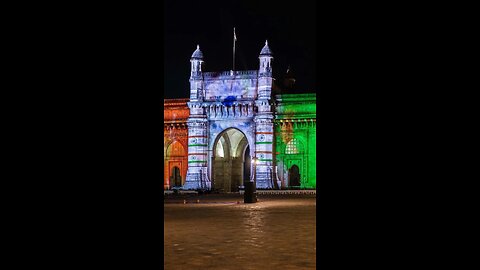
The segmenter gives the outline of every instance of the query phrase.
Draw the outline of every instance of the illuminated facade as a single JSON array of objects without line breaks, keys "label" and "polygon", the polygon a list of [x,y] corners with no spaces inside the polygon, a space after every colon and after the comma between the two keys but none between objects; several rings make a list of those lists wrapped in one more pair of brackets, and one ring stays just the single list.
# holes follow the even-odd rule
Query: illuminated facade
[{"label": "illuminated facade", "polygon": [[291,186],[298,186],[308,188],[316,188],[316,94],[275,95],[275,141],[276,157],[277,175],[279,183],[279,187],[283,188]]},{"label": "illuminated facade", "polygon": [[188,166],[187,149],[188,136],[187,121],[189,114],[189,110],[187,106],[188,99],[170,99],[164,101],[164,172],[164,189],[170,189],[174,187],[183,187],[185,180]]},{"label": "illuminated facade", "polygon": [[291,187],[302,188],[316,188],[316,178],[315,162],[316,154],[316,94],[290,95],[272,95],[272,54],[267,41],[259,56],[259,70],[215,72],[202,72],[203,55],[198,46],[191,58],[190,98],[185,100],[165,100],[164,157],[165,190],[179,185],[184,189],[206,189],[227,192],[238,191],[245,181],[255,181],[257,189],[274,189]]}]

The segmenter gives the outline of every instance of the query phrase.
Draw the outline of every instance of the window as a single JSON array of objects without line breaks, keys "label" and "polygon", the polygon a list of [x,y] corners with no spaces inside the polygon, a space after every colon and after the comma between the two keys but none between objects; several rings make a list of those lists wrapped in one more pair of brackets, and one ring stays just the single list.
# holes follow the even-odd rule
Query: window
[{"label": "window", "polygon": [[301,147],[300,142],[296,139],[292,139],[286,146],[285,154],[300,154],[300,151]]}]

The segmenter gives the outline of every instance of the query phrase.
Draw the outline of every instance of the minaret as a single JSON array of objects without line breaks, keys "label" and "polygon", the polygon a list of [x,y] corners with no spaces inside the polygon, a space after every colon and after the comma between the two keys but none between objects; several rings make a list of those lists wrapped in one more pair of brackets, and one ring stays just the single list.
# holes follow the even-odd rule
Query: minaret
[{"label": "minaret", "polygon": [[207,122],[208,122],[204,107],[202,105],[203,99],[204,99],[202,66],[203,62],[203,54],[200,49],[198,44],[197,48],[192,55],[191,59],[190,94],[190,100],[187,104],[190,110],[190,115],[187,121],[188,131],[188,166],[186,180],[183,189],[210,189],[211,184],[207,176],[207,146],[208,142],[207,138]]},{"label": "minaret", "polygon": [[264,98],[269,99],[271,98],[272,80],[272,70],[271,63],[273,59],[273,54],[268,46],[268,42],[266,39],[265,45],[262,49],[259,56],[260,65],[259,68],[259,98]]},{"label": "minaret", "polygon": [[268,45],[268,41],[266,41],[264,46],[261,51],[259,57],[260,63],[258,77],[258,95],[255,101],[255,105],[258,110],[254,118],[255,126],[255,151],[254,155],[257,159],[257,163],[255,173],[256,187],[260,189],[270,189],[274,187],[273,179],[275,179],[274,164],[275,157],[273,154],[274,133],[273,124],[273,116],[271,103],[272,87],[273,80],[271,63],[273,58],[272,53]]},{"label": "minaret", "polygon": [[262,49],[259,57],[260,61],[260,70],[259,68],[260,74],[270,75],[271,76],[272,69],[271,68],[271,62],[273,59],[272,53],[269,47],[268,46],[268,42],[266,39],[265,45]]},{"label": "minaret", "polygon": [[190,99],[193,100],[198,100],[202,98],[202,66],[204,61],[203,60],[203,54],[200,49],[198,44],[197,48],[192,55],[190,60],[191,64],[190,89]]}]

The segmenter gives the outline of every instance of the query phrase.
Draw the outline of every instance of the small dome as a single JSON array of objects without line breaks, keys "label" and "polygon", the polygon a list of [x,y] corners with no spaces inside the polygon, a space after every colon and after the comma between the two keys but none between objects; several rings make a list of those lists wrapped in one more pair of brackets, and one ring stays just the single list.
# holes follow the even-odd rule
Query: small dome
[{"label": "small dome", "polygon": [[266,40],[265,45],[262,49],[260,55],[260,56],[264,55],[268,55],[269,56],[273,55],[273,54],[269,47],[268,46],[268,40],[267,42]]},{"label": "small dome", "polygon": [[197,45],[197,49],[194,52],[191,57],[193,59],[203,59],[203,53],[200,51],[199,46],[200,45]]}]

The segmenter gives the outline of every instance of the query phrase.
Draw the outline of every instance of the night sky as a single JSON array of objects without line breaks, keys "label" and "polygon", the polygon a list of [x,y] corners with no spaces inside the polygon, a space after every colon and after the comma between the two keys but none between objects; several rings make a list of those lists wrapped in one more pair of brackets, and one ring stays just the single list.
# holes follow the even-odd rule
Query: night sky
[{"label": "night sky", "polygon": [[279,86],[283,89],[281,85],[288,66],[292,72],[296,82],[293,90],[282,90],[282,93],[309,93],[318,92],[318,85],[316,81],[316,6],[315,1],[216,1],[191,1],[165,0],[164,73],[165,77],[164,86],[165,98],[189,98],[190,58],[198,43],[204,56],[204,62],[203,71],[227,71],[232,69],[233,45],[233,26],[237,36],[235,70],[257,70],[259,63],[258,56],[267,39],[274,56],[273,65],[273,74]]}]

